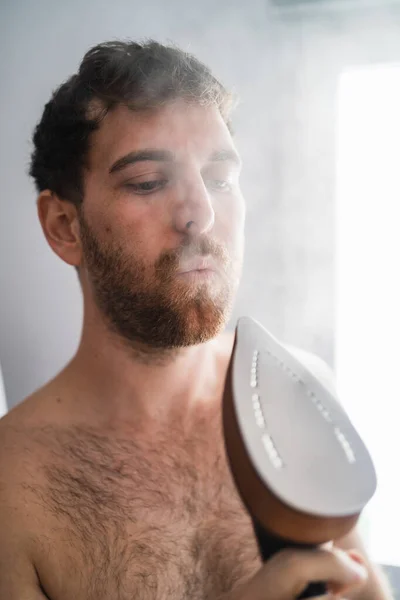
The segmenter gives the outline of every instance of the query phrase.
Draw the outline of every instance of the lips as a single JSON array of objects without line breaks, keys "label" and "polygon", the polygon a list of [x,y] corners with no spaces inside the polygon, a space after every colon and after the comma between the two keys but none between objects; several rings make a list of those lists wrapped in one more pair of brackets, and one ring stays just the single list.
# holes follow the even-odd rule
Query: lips
[{"label": "lips", "polygon": [[214,261],[209,257],[196,257],[186,262],[179,268],[178,273],[180,274],[187,273],[193,271],[215,271],[216,267]]}]

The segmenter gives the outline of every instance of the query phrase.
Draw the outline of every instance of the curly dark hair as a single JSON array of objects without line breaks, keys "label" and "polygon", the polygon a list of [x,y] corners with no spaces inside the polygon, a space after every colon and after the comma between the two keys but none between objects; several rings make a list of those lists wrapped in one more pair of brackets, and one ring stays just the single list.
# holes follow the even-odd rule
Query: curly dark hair
[{"label": "curly dark hair", "polygon": [[[97,129],[107,112],[122,104],[133,110],[148,110],[155,109],[174,99],[181,98],[198,104],[217,106],[227,126],[231,129],[230,116],[234,103],[234,98],[212,74],[209,69],[192,55],[174,46],[167,46],[151,40],[142,43],[117,41],[104,42],[93,47],[85,54],[78,71],[54,91],[33,134],[33,148],[29,173],[33,177],[38,193],[48,188],[61,198],[72,202],[79,207],[83,200],[83,169],[86,165],[91,133]],[[101,110],[90,110],[94,105]]]}]

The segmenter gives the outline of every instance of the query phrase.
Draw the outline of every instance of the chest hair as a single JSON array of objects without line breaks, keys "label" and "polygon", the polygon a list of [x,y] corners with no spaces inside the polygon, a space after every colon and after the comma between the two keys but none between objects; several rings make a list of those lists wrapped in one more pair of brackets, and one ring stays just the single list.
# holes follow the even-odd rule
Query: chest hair
[{"label": "chest hair", "polygon": [[35,436],[46,449],[47,460],[42,466],[44,483],[32,489],[57,527],[52,528],[69,543],[59,544],[59,565],[72,563],[77,589],[68,593],[89,600],[121,600],[166,598],[171,599],[214,600],[253,574],[259,568],[260,563],[251,523],[236,492],[226,460],[219,419],[200,421],[197,427],[186,435],[178,425],[152,439],[134,432],[129,436],[100,432],[89,427],[43,428]]}]

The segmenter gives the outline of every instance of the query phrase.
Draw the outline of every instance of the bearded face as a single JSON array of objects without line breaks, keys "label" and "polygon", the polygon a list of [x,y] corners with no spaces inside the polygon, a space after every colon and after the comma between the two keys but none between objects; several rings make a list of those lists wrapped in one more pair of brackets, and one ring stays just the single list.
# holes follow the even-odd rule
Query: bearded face
[{"label": "bearded face", "polygon": [[[116,239],[104,241],[99,238],[82,214],[80,220],[81,238],[85,265],[95,301],[110,327],[128,342],[144,344],[151,347],[169,349],[199,344],[214,337],[223,330],[229,316],[238,284],[241,267],[240,259],[231,257],[226,247],[209,236],[187,237],[179,247],[162,251],[157,259],[151,263],[140,254],[141,243],[137,244],[137,252],[127,249]],[[135,240],[131,240],[130,248],[135,248]]]},{"label": "bearded face", "polygon": [[92,136],[85,177],[84,201],[78,211],[81,242],[81,255],[79,265],[90,289],[91,295],[110,327],[128,342],[156,348],[179,348],[204,342],[217,335],[224,327],[228,319],[239,279],[243,252],[244,224],[244,202],[239,185],[240,161],[230,133],[217,108],[187,103],[182,98],[153,111],[136,112],[121,106],[109,112]]}]

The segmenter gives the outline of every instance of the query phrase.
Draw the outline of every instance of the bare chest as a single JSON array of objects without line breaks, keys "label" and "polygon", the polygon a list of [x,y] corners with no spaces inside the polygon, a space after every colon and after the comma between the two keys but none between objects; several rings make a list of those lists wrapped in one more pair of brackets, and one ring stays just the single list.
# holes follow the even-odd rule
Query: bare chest
[{"label": "bare chest", "polygon": [[54,552],[47,554],[47,563],[42,582],[52,600],[97,600],[168,599],[215,600],[252,575],[260,566],[256,545],[250,521],[240,502],[227,465],[222,440],[217,427],[185,437],[177,430],[163,439],[148,440],[144,443],[137,439],[111,439],[94,432],[75,429],[56,433],[49,462],[43,466],[44,486],[37,493],[48,514],[48,532]]}]

